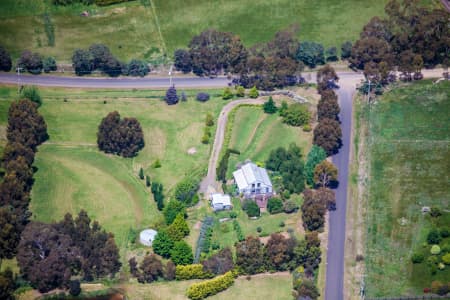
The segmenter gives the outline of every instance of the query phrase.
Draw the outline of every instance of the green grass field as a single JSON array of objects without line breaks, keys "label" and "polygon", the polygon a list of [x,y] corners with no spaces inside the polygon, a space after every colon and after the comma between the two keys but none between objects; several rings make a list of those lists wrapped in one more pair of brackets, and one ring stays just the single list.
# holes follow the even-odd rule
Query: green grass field
[{"label": "green grass field", "polygon": [[[448,267],[434,276],[427,270],[413,266],[410,259],[413,252],[421,246],[431,225],[429,218],[421,213],[422,206],[435,206],[445,209],[449,207],[450,180],[448,176],[450,151],[449,145],[450,130],[448,122],[450,83],[445,82],[435,85],[430,81],[423,81],[394,89],[380,98],[369,111],[367,105],[364,109],[370,123],[369,150],[370,159],[369,200],[367,226],[366,261],[366,291],[368,297],[377,297],[422,294],[422,289],[434,280],[448,281],[450,271]],[[450,214],[446,213],[441,217],[443,222],[450,226]]]},{"label": "green grass field", "polygon": [[[79,5],[64,7],[55,7],[50,5],[51,1],[33,0],[2,0],[0,4],[0,38],[3,45],[17,57],[24,48],[55,56],[59,62],[69,63],[74,49],[87,47],[94,42],[106,44],[121,59],[141,58],[151,61],[161,59],[165,48],[170,57],[176,48],[185,47],[193,36],[208,28],[237,33],[247,46],[270,40],[276,32],[293,24],[300,24],[300,40],[312,40],[320,42],[327,46],[340,46],[345,40],[356,40],[363,25],[376,15],[383,15],[386,0],[368,2],[356,0],[332,0],[319,2],[303,0],[295,1],[282,0],[270,1],[233,0],[229,1],[211,1],[203,0],[173,1],[153,0],[154,7],[145,7],[138,1],[101,8],[94,6],[86,7]],[[44,23],[42,16],[43,12],[48,12],[55,27],[55,47],[48,47]],[[81,17],[80,13],[86,10],[90,12],[90,17]]]},{"label": "green grass field", "polygon": [[[211,145],[201,144],[205,116],[208,111],[217,116],[221,108],[226,102],[215,96],[206,103],[200,103],[194,100],[195,91],[186,91],[188,101],[170,107],[160,100],[163,91],[128,91],[61,89],[46,88],[40,90],[45,103],[39,108],[47,123],[50,140],[40,147],[35,162],[37,169],[32,194],[31,210],[35,219],[44,221],[59,220],[67,211],[75,214],[82,208],[86,209],[92,218],[99,220],[102,225],[116,235],[119,245],[125,246],[130,227],[138,229],[160,222],[161,217],[148,190],[137,176],[139,168],[143,167],[152,180],[163,182],[166,195],[169,195],[172,187],[188,174],[200,175],[206,170]],[[138,156],[132,159],[127,159],[112,155],[107,155],[97,150],[96,141],[97,128],[102,118],[109,112],[118,110],[122,117],[136,117],[140,122],[144,132],[145,146]],[[0,89],[0,125],[4,130],[7,120],[7,110],[11,101],[15,96],[15,88],[4,87]],[[161,160],[162,168],[155,169],[150,166],[157,159]],[[198,151],[191,156],[186,151],[193,147]],[[213,95],[220,92],[213,90],[209,92]]]},{"label": "green grass field", "polygon": [[295,143],[302,149],[305,157],[312,143],[312,132],[304,132],[301,127],[295,127],[284,124],[278,114],[267,114],[263,112],[262,107],[258,106],[248,107],[250,106],[239,107],[235,114],[234,122],[230,140],[229,147],[240,151],[241,155],[230,155],[227,178],[231,178],[237,164],[243,162],[247,159],[251,159],[252,161],[264,163],[268,159],[270,152],[278,147],[288,147],[291,143]]},{"label": "green grass field", "polygon": [[[286,300],[292,299],[291,291],[292,287],[292,277],[288,274],[281,273],[272,275],[261,275],[251,276],[250,281],[243,277],[237,278],[232,286],[228,289],[208,298],[214,300],[237,299],[262,299],[260,298]],[[160,282],[149,284],[130,284],[126,286],[127,296],[131,299],[154,300],[187,300],[185,293],[190,285],[201,280],[189,280],[185,281]]]}]

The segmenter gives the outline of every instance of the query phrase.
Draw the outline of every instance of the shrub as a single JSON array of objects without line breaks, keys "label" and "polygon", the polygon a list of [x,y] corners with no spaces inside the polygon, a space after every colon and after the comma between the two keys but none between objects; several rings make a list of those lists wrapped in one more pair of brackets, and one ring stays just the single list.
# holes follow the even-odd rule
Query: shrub
[{"label": "shrub", "polygon": [[161,160],[157,159],[152,163],[152,167],[156,169],[156,168],[160,168],[162,166],[160,161]]},{"label": "shrub", "polygon": [[203,102],[205,102],[209,100],[210,99],[210,95],[209,94],[204,92],[201,92],[196,95],[196,100]]},{"label": "shrub", "polygon": [[75,297],[79,295],[81,293],[81,289],[80,282],[79,280],[72,280],[74,281],[70,281],[69,286],[69,291],[70,295],[75,296]]},{"label": "shrub", "polygon": [[244,233],[243,235],[242,229],[238,221],[236,220],[234,220],[233,223],[233,227],[236,233],[238,241],[240,242],[244,240],[245,238]]},{"label": "shrub", "polygon": [[446,238],[450,236],[450,232],[449,229],[445,228],[444,228],[440,230],[440,234],[442,238]]},{"label": "shrub", "polygon": [[442,239],[442,238],[439,232],[436,228],[434,228],[428,233],[427,238],[428,245],[429,244],[439,244]]},{"label": "shrub", "polygon": [[233,94],[230,88],[228,87],[226,87],[223,92],[222,97],[223,100],[228,100],[232,98],[233,98]]},{"label": "shrub", "polygon": [[245,200],[243,205],[243,209],[247,214],[250,217],[259,217],[260,215],[260,209],[258,205],[252,200]]},{"label": "shrub", "polygon": [[245,89],[244,87],[239,85],[239,86],[236,87],[236,96],[239,97],[244,97],[245,95]]},{"label": "shrub", "polygon": [[153,251],[157,254],[165,258],[169,258],[172,250],[174,246],[174,242],[171,238],[165,231],[161,230],[160,230],[156,236],[155,239],[152,244],[153,248]]},{"label": "shrub", "polygon": [[258,91],[254,85],[250,90],[249,93],[249,97],[252,98],[257,98],[259,95]]},{"label": "shrub", "polygon": [[285,224],[282,220],[279,224],[279,227],[285,227]]},{"label": "shrub", "polygon": [[51,71],[55,71],[57,70],[57,66],[55,58],[51,57],[45,57],[43,61],[43,69],[45,73],[49,73]]},{"label": "shrub", "polygon": [[424,255],[421,253],[414,253],[411,258],[411,261],[415,264],[423,262],[424,258]]},{"label": "shrub", "polygon": [[186,204],[189,207],[192,203],[193,198],[197,191],[199,187],[199,183],[197,178],[190,177],[186,177],[180,182],[176,185],[175,190],[175,198],[179,201]]},{"label": "shrub", "polygon": [[231,211],[229,215],[231,217],[229,218],[236,219],[237,217],[237,213],[233,211]]},{"label": "shrub", "polygon": [[41,55],[38,53],[32,53],[31,51],[25,50],[27,51],[23,51],[18,61],[17,65],[30,73],[35,74],[40,74],[42,71],[43,67],[43,63]]},{"label": "shrub", "polygon": [[326,60],[329,61],[336,61],[338,60],[337,51],[336,47],[331,47],[326,50]]},{"label": "shrub", "polygon": [[176,268],[176,280],[183,280],[198,279],[202,279],[211,278],[212,277],[210,273],[204,272],[202,264],[192,264],[188,265],[177,265]]},{"label": "shrub", "polygon": [[213,126],[214,124],[214,119],[211,113],[207,113],[205,121],[205,125],[209,127]]},{"label": "shrub", "polygon": [[309,124],[311,118],[311,114],[306,105],[302,104],[297,103],[290,105],[287,110],[283,113],[283,122],[289,125],[294,126],[301,126],[307,124]]},{"label": "shrub", "polygon": [[168,105],[174,105],[178,103],[179,99],[178,94],[177,96],[177,91],[174,85],[170,87],[169,88],[166,92],[166,95],[164,99]]},{"label": "shrub", "polygon": [[143,77],[147,75],[150,71],[150,69],[148,66],[148,64],[143,61],[135,59],[132,59],[129,63],[126,68],[126,74],[132,76],[138,76]]},{"label": "shrub", "polygon": [[283,204],[283,211],[286,213],[292,213],[298,210],[299,207],[295,201],[291,200],[286,200]]},{"label": "shrub", "polygon": [[436,255],[440,254],[441,250],[439,246],[440,245],[433,245],[430,250],[430,252],[432,255]]},{"label": "shrub", "polygon": [[218,275],[226,273],[234,268],[233,256],[232,252],[230,248],[226,248],[219,251],[210,257],[202,263],[204,272]]},{"label": "shrub", "polygon": [[193,260],[193,257],[192,250],[191,246],[184,241],[177,241],[179,242],[175,242],[173,249],[171,251],[171,258],[175,265],[185,265],[192,264]]},{"label": "shrub", "polygon": [[38,107],[42,105],[42,101],[39,90],[36,86],[26,86],[22,89],[21,94],[21,98],[24,98],[29,100],[37,104],[39,106]]},{"label": "shrub", "polygon": [[306,132],[310,132],[312,129],[311,125],[309,123],[304,125],[303,126],[303,131]]},{"label": "shrub", "polygon": [[209,296],[214,295],[221,291],[225,290],[229,287],[234,283],[234,275],[231,270],[223,275],[218,276],[215,278],[198,283],[196,283],[190,286],[187,291],[187,295],[189,298],[194,300],[203,299]]},{"label": "shrub", "polygon": [[346,59],[350,57],[351,56],[352,44],[350,41],[345,41],[341,46],[341,59]]},{"label": "shrub", "polygon": [[145,176],[144,178],[144,172],[142,168],[142,166],[139,170],[139,178],[142,180],[144,180]]},{"label": "shrub", "polygon": [[11,70],[12,66],[12,62],[10,54],[7,51],[4,47],[0,45],[0,71],[4,71],[8,72]]},{"label": "shrub", "polygon": [[258,226],[256,229],[257,232],[260,233],[262,232],[262,227]]},{"label": "shrub", "polygon": [[442,259],[443,263],[447,264],[445,265],[450,265],[450,253],[445,254],[443,257],[442,255]]},{"label": "shrub", "polygon": [[273,100],[272,96],[270,96],[268,100],[263,105],[263,109],[265,113],[272,114],[276,112],[277,110],[277,108]]},{"label": "shrub", "polygon": [[437,207],[431,207],[430,215],[433,217],[438,217],[442,215],[442,214],[441,210]]},{"label": "shrub", "polygon": [[172,223],[167,229],[167,233],[171,238],[174,241],[178,241],[185,237],[185,236],[189,235],[190,230],[184,218],[184,215],[181,211],[176,217]]},{"label": "shrub", "polygon": [[150,187],[151,185],[151,183],[150,176],[146,175],[145,178],[146,187]]},{"label": "shrub", "polygon": [[270,198],[268,201],[267,206],[267,210],[268,210],[270,214],[274,214],[279,213],[283,211],[283,202],[281,199],[277,198]]},{"label": "shrub", "polygon": [[301,61],[306,65],[311,68],[313,68],[317,65],[326,63],[325,62],[324,53],[324,49],[322,45],[315,42],[305,41],[301,43],[298,49],[296,57],[297,57],[297,60]]}]

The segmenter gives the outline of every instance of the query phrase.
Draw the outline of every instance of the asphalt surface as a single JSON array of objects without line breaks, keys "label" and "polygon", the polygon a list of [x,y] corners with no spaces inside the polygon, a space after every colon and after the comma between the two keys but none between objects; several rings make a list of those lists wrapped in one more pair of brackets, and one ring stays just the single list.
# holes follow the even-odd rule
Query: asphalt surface
[{"label": "asphalt surface", "polygon": [[[168,88],[170,85],[170,81],[168,77],[156,77],[132,78],[128,77],[112,78],[79,77],[59,76],[22,74],[19,76],[13,73],[0,73],[0,83],[27,85],[63,87],[88,88],[120,88],[124,89],[137,88]],[[210,78],[192,77],[173,77],[172,83],[179,87],[222,87],[226,85],[231,81],[225,77]]]},{"label": "asphalt surface", "polygon": [[325,297],[326,300],[340,300],[344,299],[343,292],[344,266],[345,237],[346,223],[347,191],[349,164],[350,143],[352,116],[352,97],[356,87],[350,82],[346,81],[342,81],[337,92],[341,110],[340,115],[343,145],[338,154],[332,157],[333,163],[338,167],[338,173],[339,187],[335,190],[336,196],[336,210],[329,213],[327,264],[326,278]]}]

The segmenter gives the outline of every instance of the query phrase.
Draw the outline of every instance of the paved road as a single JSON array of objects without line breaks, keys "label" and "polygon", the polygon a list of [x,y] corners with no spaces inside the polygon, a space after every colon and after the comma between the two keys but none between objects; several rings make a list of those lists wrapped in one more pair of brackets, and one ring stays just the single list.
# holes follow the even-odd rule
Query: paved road
[{"label": "paved road", "polygon": [[[127,77],[123,78],[105,78],[83,77],[55,76],[20,74],[20,85],[33,85],[44,86],[67,87],[90,88],[167,88],[170,84],[169,78],[165,77],[156,77],[134,78]],[[173,83],[178,87],[225,87],[230,81],[225,77],[218,77],[213,79],[197,77],[173,77]],[[0,73],[0,83],[18,84],[18,75],[11,73]]]},{"label": "paved road", "polygon": [[325,300],[343,300],[344,260],[345,239],[346,219],[347,191],[350,144],[352,113],[352,100],[355,89],[355,83],[350,80],[341,80],[340,87],[337,91],[341,110],[340,114],[341,126],[343,137],[343,145],[338,154],[334,155],[332,158],[339,171],[338,175],[339,185],[336,191],[336,196],[337,210],[329,212],[329,225],[327,259],[326,284],[325,291]]},{"label": "paved road", "polygon": [[213,148],[210,158],[208,166],[208,172],[206,177],[202,181],[200,185],[200,192],[206,194],[210,191],[216,191],[220,190],[220,186],[216,180],[216,170],[217,164],[219,157],[220,152],[222,148],[223,144],[227,121],[228,121],[228,115],[232,109],[241,104],[260,104],[264,103],[265,99],[244,99],[240,100],[236,100],[229,103],[223,107],[218,119],[217,124],[217,128],[214,141]]}]

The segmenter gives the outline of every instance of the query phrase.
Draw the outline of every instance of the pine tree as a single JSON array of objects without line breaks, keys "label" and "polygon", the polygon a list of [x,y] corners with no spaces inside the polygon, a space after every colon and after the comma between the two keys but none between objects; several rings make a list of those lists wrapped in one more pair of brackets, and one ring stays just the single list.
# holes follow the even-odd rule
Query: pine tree
[{"label": "pine tree", "polygon": [[149,187],[151,186],[150,176],[146,175],[145,178],[146,182],[146,186]]},{"label": "pine tree", "polygon": [[179,99],[178,94],[177,96],[177,91],[174,85],[170,87],[169,88],[166,92],[165,100],[168,105],[174,105],[178,103]]},{"label": "pine tree", "polygon": [[270,96],[267,102],[264,103],[263,108],[264,112],[270,114],[272,114],[276,112],[277,110],[277,108],[273,100],[272,96]]},{"label": "pine tree", "polygon": [[142,166],[139,171],[139,177],[142,181],[144,178],[144,172],[142,168]]}]

